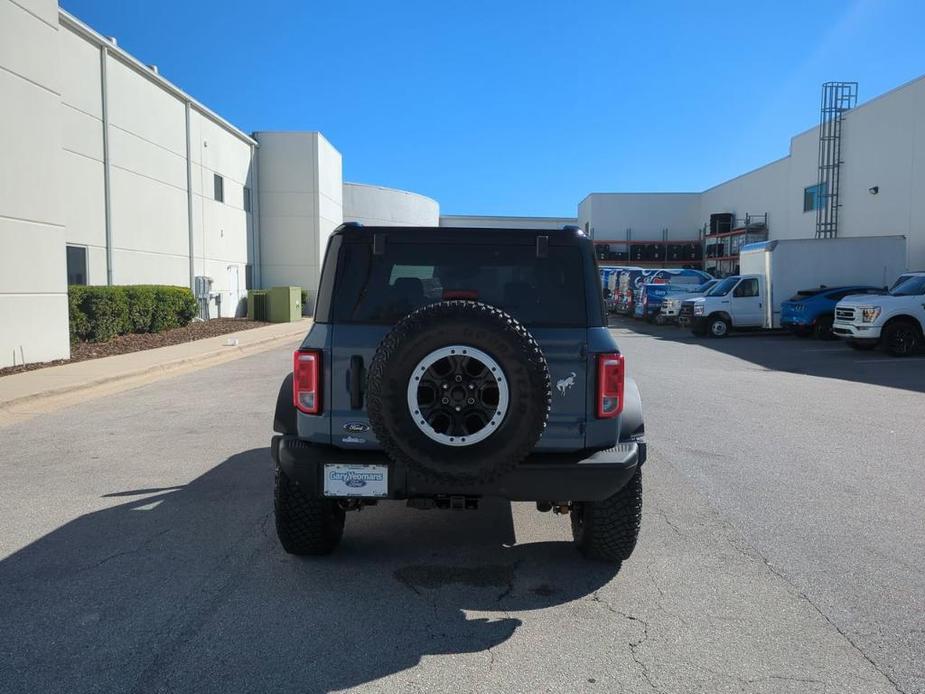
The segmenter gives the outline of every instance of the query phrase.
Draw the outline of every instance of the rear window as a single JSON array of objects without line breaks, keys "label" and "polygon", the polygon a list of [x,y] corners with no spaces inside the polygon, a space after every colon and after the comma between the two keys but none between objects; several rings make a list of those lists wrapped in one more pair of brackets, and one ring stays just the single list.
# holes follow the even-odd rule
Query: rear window
[{"label": "rear window", "polygon": [[373,255],[370,244],[344,244],[341,249],[333,294],[332,321],[343,323],[394,323],[412,311],[427,304],[447,299],[472,299],[500,307],[527,325],[548,326],[581,326],[587,323],[582,255],[577,247],[552,247],[548,258],[537,258],[534,245],[506,246],[471,244],[412,244],[388,242],[383,255]]}]

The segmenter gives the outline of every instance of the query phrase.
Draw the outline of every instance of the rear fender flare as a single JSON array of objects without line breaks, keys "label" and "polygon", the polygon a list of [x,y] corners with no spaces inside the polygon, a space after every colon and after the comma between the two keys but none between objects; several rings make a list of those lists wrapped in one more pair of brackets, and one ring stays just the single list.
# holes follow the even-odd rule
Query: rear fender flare
[{"label": "rear fender flare", "polygon": [[297,420],[297,412],[293,400],[293,374],[289,373],[284,379],[281,385],[278,393],[274,417],[273,430],[278,433],[283,434],[298,435]]},{"label": "rear fender flare", "polygon": [[638,387],[634,379],[626,377],[624,385],[624,404],[620,422],[620,442],[637,439],[644,440],[645,432],[642,403]]}]

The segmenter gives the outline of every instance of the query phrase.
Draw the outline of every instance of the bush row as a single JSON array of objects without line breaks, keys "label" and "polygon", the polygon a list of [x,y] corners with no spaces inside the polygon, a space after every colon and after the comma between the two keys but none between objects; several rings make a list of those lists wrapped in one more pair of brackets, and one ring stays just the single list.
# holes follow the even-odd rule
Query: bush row
[{"label": "bush row", "polygon": [[198,305],[190,288],[158,285],[133,285],[129,286],[72,286],[68,287],[70,336],[72,341],[81,340],[95,342],[107,341],[118,335],[130,333],[152,333],[187,325],[198,312]]}]

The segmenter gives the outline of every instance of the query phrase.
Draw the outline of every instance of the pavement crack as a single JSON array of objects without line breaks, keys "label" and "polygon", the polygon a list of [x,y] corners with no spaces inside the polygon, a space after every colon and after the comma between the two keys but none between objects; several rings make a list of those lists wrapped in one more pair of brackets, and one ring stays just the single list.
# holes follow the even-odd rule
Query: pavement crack
[{"label": "pavement crack", "polygon": [[617,609],[602,599],[596,590],[590,599],[611,612],[631,622],[641,625],[643,634],[636,640],[629,639],[628,644],[630,654],[639,671],[651,690],[660,694],[660,690],[653,680],[651,672],[639,653],[640,647],[647,642],[649,635],[649,625],[647,620]]},{"label": "pavement crack", "polygon": [[524,560],[516,560],[511,567],[511,569],[506,586],[502,592],[497,596],[496,601],[500,603],[503,600],[510,595],[514,588],[516,572]]},{"label": "pavement crack", "polygon": [[150,536],[133,548],[113,553],[94,563],[77,569],[75,573],[79,573],[95,569],[105,564],[114,559],[129,555],[134,554],[145,549],[151,542],[167,533],[171,529],[167,528]]},{"label": "pavement crack", "polygon": [[737,552],[747,557],[754,556],[761,560],[769,571],[792,589],[800,599],[804,601],[817,613],[841,636],[846,640],[849,645],[869,663],[877,673],[881,675],[899,694],[908,694],[893,677],[878,665],[845,630],[840,627],[822,608],[817,605],[809,595],[805,592],[790,578],[779,569],[772,565],[768,558],[756,547],[735,530],[727,521],[719,517],[717,512],[717,519],[727,531],[739,539],[747,548],[740,547],[727,535],[728,542]]},{"label": "pavement crack", "polygon": [[274,515],[274,511],[269,511],[258,520],[258,525],[264,537],[269,538],[270,536],[267,528],[269,519]]},{"label": "pavement crack", "polygon": [[752,547],[771,572],[794,589],[800,598],[808,604],[858,652],[881,676],[885,678],[898,694],[907,694],[907,692],[862,649],[854,639],[832,619],[803,591],[791,580],[779,570],[774,567],[758,550]]}]

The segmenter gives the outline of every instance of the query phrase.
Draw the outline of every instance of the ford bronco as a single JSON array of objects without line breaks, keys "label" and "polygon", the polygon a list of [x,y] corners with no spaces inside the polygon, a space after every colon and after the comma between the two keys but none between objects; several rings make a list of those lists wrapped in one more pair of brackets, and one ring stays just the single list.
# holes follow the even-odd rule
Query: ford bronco
[{"label": "ford bronco", "polygon": [[271,451],[276,464],[275,515],[278,536],[286,552],[311,555],[332,552],[342,537],[346,513],[390,498],[420,509],[477,509],[483,496],[536,502],[537,510],[569,515],[575,544],[585,556],[619,564],[633,553],[640,525],[642,498],[641,469],[647,454],[638,386],[625,375],[625,361],[606,323],[601,283],[591,241],[576,227],[552,230],[367,227],[346,223],[333,232],[324,258],[313,325],[293,358],[293,369],[279,389]]}]

